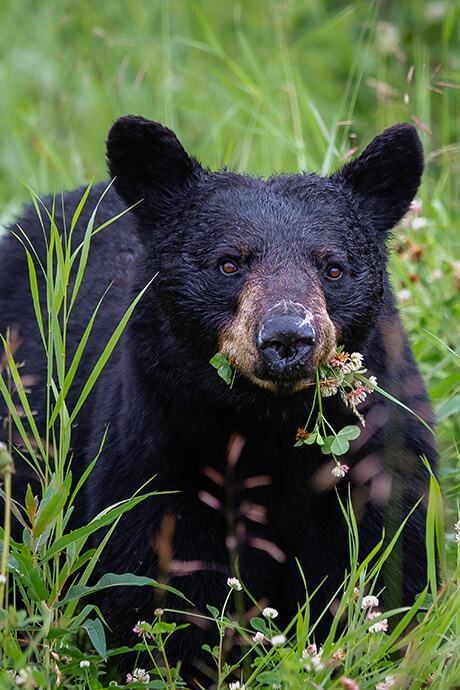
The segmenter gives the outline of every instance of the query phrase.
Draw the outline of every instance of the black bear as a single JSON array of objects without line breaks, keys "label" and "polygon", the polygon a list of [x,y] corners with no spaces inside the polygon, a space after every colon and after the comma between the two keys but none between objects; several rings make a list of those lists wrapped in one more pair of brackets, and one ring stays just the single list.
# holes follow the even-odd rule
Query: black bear
[{"label": "black bear", "polygon": [[[296,434],[311,416],[317,371],[338,351],[362,353],[364,365],[379,385],[431,425],[431,409],[396,309],[386,270],[388,233],[407,211],[421,181],[424,151],[413,125],[397,124],[373,140],[360,156],[327,179],[314,174],[281,175],[263,179],[226,171],[212,172],[189,157],[171,130],[141,117],[129,116],[117,120],[108,134],[107,157],[113,184],[98,207],[95,226],[131,209],[93,237],[86,271],[69,326],[68,345],[71,358],[100,296],[108,289],[67,401],[71,410],[99,355],[130,301],[150,282],[89,399],[78,414],[72,438],[74,472],[80,472],[101,452],[87,483],[86,505],[79,503],[75,524],[134,494],[149,479],[153,490],[176,492],[149,498],[123,517],[102,554],[100,572],[129,572],[153,576],[181,590],[192,604],[146,589],[109,590],[103,609],[118,642],[133,641],[136,621],[153,619],[157,605],[206,614],[206,604],[221,605],[228,591],[227,578],[236,572],[260,605],[277,607],[280,627],[287,625],[306,598],[301,570],[312,598],[312,616],[317,618],[338,591],[349,563],[349,536],[338,498],[345,502],[350,491],[359,526],[361,554],[367,554],[381,538],[384,523],[398,526],[427,491],[428,473],[421,459],[424,455],[434,468],[437,455],[431,433],[418,418],[374,391],[358,408],[365,427],[340,394],[322,398],[322,412],[336,433],[354,423],[363,430],[340,460],[350,468],[344,479],[333,477],[334,460],[316,444],[295,446]],[[32,303],[25,251],[12,233],[2,240],[0,263],[0,333],[14,332],[23,375],[28,375],[31,402],[39,429],[44,427],[45,362]],[[386,573],[386,585],[400,583],[403,603],[409,604],[426,583],[425,505],[423,500],[411,516],[403,538],[402,567]],[[213,642],[214,628],[189,615],[190,627],[171,636],[170,658],[195,661],[203,657],[202,642]],[[32,207],[18,223],[44,260],[43,230]],[[105,186],[94,186],[83,208],[72,240],[78,245]],[[232,370],[232,386],[226,384],[209,362],[217,352],[226,357]],[[72,192],[63,196],[67,226],[83,194]],[[315,631],[318,640],[325,637],[332,617],[326,614]],[[22,500],[24,471],[17,460],[16,495]],[[55,223],[63,225],[62,212],[56,202]]]}]

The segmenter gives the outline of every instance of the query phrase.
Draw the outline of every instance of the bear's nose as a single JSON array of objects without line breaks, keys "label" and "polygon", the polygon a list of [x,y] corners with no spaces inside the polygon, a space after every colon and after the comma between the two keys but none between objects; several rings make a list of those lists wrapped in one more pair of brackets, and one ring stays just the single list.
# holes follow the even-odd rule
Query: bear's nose
[{"label": "bear's nose", "polygon": [[316,335],[311,321],[297,314],[269,314],[261,324],[257,337],[257,344],[262,358],[267,366],[276,374],[282,374],[297,368],[308,357],[316,339]]}]

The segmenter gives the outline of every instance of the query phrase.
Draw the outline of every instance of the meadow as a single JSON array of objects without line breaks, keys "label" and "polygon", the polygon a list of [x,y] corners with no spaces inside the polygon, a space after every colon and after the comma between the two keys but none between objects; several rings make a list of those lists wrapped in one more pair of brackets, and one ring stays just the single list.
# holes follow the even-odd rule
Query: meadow
[{"label": "meadow", "polygon": [[[310,647],[308,604],[289,631],[276,631],[276,619],[256,618],[251,631],[239,629],[256,661],[232,668],[223,663],[219,649],[209,651],[217,669],[218,687],[235,689],[244,667],[246,689],[285,688],[460,688],[460,594],[456,589],[459,565],[455,525],[458,520],[460,409],[460,0],[393,2],[322,0],[276,0],[218,3],[207,0],[99,1],[5,0],[0,23],[0,226],[7,228],[31,196],[54,193],[106,179],[104,139],[113,120],[128,113],[141,114],[174,129],[186,149],[211,169],[227,168],[264,176],[279,172],[318,172],[328,175],[385,128],[400,121],[416,123],[426,154],[426,169],[416,206],[394,233],[391,274],[403,320],[436,413],[440,468],[431,488],[427,542],[433,564],[435,535],[442,572],[441,594],[437,595],[433,565],[426,590],[410,611],[384,612],[390,628],[372,631],[362,609],[364,586],[370,587],[378,569],[373,563],[357,563],[356,528],[352,514],[344,508],[350,527],[350,548],[355,562],[341,596],[341,613],[349,616],[345,631],[335,624],[321,652]],[[39,550],[27,542],[8,559],[4,547],[0,586],[1,687],[98,688],[129,685],[156,688],[181,687],[181,681],[164,654],[164,640],[175,632],[160,618],[139,632],[139,649],[153,641],[159,653],[149,677],[117,675],[98,612],[86,604],[80,589],[60,597],[60,587],[71,571],[77,585],[88,588],[92,554],[87,541],[92,528],[67,542],[63,524],[71,491],[63,475],[46,496],[53,507],[34,529],[48,540]],[[210,602],[209,614],[221,632],[238,625]],[[284,636],[273,646],[253,641],[255,634]],[[31,580],[25,587],[14,573],[19,561]],[[72,561],[66,574],[58,553]],[[104,524],[115,524],[120,513],[112,513]],[[35,512],[30,497],[26,501],[29,517]],[[65,452],[70,439],[62,438],[60,449]],[[15,590],[26,604],[16,606]],[[410,630],[405,627],[413,618],[419,623]],[[389,554],[383,549],[380,566]]]}]

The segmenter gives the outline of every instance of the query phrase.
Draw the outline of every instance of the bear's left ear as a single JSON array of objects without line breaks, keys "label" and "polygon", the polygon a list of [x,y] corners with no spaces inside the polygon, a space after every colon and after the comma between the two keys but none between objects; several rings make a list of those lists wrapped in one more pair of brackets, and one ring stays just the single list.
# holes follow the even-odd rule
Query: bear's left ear
[{"label": "bear's left ear", "polygon": [[345,165],[342,170],[334,174],[331,179],[340,183],[349,191],[351,198],[359,214],[377,230],[382,232],[390,229],[399,222],[408,210],[420,184],[424,166],[423,148],[414,125],[407,123],[401,123],[390,128],[374,139],[371,143],[357,159]]},{"label": "bear's left ear", "polygon": [[160,124],[138,116],[129,115],[118,119],[110,129],[107,140],[107,157],[109,172],[114,181],[115,189],[128,207],[136,205],[132,211],[142,219],[149,215],[154,217],[166,209],[189,184],[194,173],[202,168],[197,161],[189,157],[173,132]]}]

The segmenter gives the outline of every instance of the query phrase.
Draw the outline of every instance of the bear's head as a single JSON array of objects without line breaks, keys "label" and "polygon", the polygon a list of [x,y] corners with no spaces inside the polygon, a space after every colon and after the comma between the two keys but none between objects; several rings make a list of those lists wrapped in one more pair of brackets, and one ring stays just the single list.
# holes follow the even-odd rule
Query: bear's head
[{"label": "bear's head", "polygon": [[423,170],[423,150],[414,126],[407,123],[395,125],[373,140],[363,153],[327,179],[314,174],[280,175],[265,180],[229,172],[210,172],[187,154],[173,132],[159,124],[140,117],[128,116],[116,121],[109,133],[107,147],[109,168],[117,192],[133,211],[150,274],[159,273],[151,288],[177,343],[206,367],[212,355],[219,350],[233,362],[238,372],[257,386],[278,393],[293,393],[311,384],[318,366],[327,362],[339,344],[350,350],[359,349],[374,327],[384,304],[391,300],[386,275],[386,240],[388,231],[404,216],[419,186]]}]

